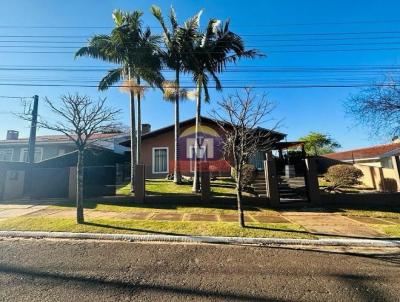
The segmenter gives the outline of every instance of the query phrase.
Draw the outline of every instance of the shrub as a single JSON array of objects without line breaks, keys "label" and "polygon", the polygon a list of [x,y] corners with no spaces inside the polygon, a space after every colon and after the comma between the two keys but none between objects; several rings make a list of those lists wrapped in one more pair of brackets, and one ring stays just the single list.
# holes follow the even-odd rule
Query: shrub
[{"label": "shrub", "polygon": [[[247,164],[243,166],[242,171],[242,185],[243,187],[248,186],[255,180],[256,176],[256,170],[255,166],[250,164]],[[232,176],[235,180],[236,178],[236,171],[234,168],[232,171]]]},{"label": "shrub", "polygon": [[342,187],[351,186],[355,185],[360,184],[359,180],[363,175],[361,170],[351,165],[339,164],[340,165],[335,165],[328,168],[327,172],[324,177],[333,185],[331,187],[334,189]]}]

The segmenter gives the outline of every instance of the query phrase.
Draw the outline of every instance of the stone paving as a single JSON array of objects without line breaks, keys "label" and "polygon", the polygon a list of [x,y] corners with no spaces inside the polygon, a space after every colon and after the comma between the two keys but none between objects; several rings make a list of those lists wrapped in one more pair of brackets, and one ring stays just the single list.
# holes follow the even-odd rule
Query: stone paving
[{"label": "stone paving", "polygon": [[[300,225],[310,233],[322,236],[330,236],[360,238],[374,238],[385,237],[386,235],[370,227],[369,225],[400,225],[400,218],[380,218],[357,216],[345,216],[338,213],[331,213],[291,211],[283,211],[279,213],[259,214],[245,213],[245,221],[250,222],[275,224],[286,223],[294,223]],[[186,221],[209,222],[237,222],[238,218],[236,214],[211,214],[189,213],[167,212],[147,211],[149,212],[123,212],[101,211],[90,209],[85,209],[85,216],[89,218],[100,218],[123,219],[163,221]],[[70,218],[75,217],[76,213],[75,208],[65,209],[57,209],[51,208],[47,205],[33,204],[0,204],[0,220],[17,217],[25,216],[29,217]]]},{"label": "stone paving", "polygon": [[345,216],[335,214],[325,215],[320,215],[316,214],[314,215],[284,215],[285,218],[304,227],[305,229],[314,234],[321,235],[333,236],[348,237],[372,238],[377,237],[386,237],[386,235],[375,230],[371,228],[366,224],[352,219]]}]

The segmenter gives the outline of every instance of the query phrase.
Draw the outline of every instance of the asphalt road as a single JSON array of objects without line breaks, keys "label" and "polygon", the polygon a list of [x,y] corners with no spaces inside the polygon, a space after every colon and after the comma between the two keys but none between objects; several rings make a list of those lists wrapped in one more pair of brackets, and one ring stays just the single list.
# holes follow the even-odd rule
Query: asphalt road
[{"label": "asphalt road", "polygon": [[1,240],[0,245],[0,301],[183,301],[323,301],[400,301],[400,256],[399,251],[383,256],[360,256],[322,252],[275,248],[240,246],[180,244],[150,244],[119,242],[73,241],[27,240]]}]

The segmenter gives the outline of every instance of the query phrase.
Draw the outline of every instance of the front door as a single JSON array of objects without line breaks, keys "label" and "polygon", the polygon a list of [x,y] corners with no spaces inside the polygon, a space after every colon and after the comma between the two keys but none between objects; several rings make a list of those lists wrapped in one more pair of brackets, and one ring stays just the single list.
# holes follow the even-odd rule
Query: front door
[{"label": "front door", "polygon": [[257,152],[254,157],[250,160],[250,163],[255,166],[255,168],[259,171],[263,171],[264,169],[265,152],[261,151],[257,151]]}]

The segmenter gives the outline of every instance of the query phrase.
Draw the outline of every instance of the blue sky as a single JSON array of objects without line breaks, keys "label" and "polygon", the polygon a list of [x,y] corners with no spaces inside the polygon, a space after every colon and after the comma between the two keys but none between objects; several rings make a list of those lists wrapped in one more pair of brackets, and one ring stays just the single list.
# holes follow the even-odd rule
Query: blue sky
[{"label": "blue sky", "polygon": [[[351,70],[343,72],[317,72],[314,68],[357,68],[361,66],[396,66],[400,61],[400,32],[400,1],[367,1],[288,1],[227,1],[223,0],[205,1],[101,1],[89,0],[83,1],[18,0],[14,1],[1,1],[0,7],[0,84],[20,83],[53,84],[94,84],[104,72],[76,72],[13,70],[17,67],[64,67],[82,69],[93,67],[106,67],[105,63],[89,59],[74,60],[72,52],[84,43],[87,36],[97,33],[107,33],[112,25],[111,12],[116,8],[127,10],[139,9],[144,12],[144,23],[152,27],[153,31],[158,32],[157,24],[149,12],[150,4],[158,4],[166,15],[172,3],[181,22],[203,8],[202,25],[208,18],[231,19],[231,29],[243,35],[248,46],[258,48],[267,54],[267,58],[239,62],[237,69],[242,72],[234,72],[235,66],[221,77],[226,86],[262,86],[367,83],[382,79],[385,73],[380,71],[355,72]],[[353,121],[345,115],[343,103],[350,93],[356,93],[358,88],[319,88],[299,89],[287,88],[258,88],[255,93],[267,92],[268,96],[277,106],[272,116],[282,124],[279,130],[288,134],[288,139],[293,140],[313,130],[331,134],[347,149],[388,141],[384,138],[370,137],[367,129],[355,126]],[[125,124],[129,124],[129,98],[116,88],[100,94],[96,88],[0,85],[0,95],[11,96],[30,96],[36,94],[56,100],[60,94],[78,92],[95,97],[107,97],[109,104],[122,110],[121,119]],[[151,124],[154,129],[171,124],[173,120],[173,105],[163,101],[159,91],[149,91],[143,103],[143,121]],[[18,99],[0,99],[0,138],[4,138],[7,129],[19,130],[24,135],[28,134],[28,124],[15,118],[10,112],[19,112],[24,108]],[[234,92],[230,87],[220,92],[212,91],[211,103],[202,108],[205,116],[222,96]],[[181,118],[185,119],[194,117],[195,103],[189,101],[182,104]],[[39,110],[41,115],[51,117],[41,101]],[[59,53],[32,53],[32,51],[44,51]],[[46,134],[46,130],[40,129],[38,134]],[[288,68],[298,68],[288,73]],[[191,85],[188,77],[184,82]],[[58,37],[41,37],[37,36],[62,36]],[[286,72],[277,72],[283,68]],[[166,77],[173,76],[167,72]]]}]

